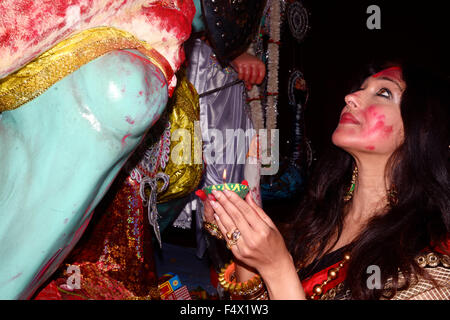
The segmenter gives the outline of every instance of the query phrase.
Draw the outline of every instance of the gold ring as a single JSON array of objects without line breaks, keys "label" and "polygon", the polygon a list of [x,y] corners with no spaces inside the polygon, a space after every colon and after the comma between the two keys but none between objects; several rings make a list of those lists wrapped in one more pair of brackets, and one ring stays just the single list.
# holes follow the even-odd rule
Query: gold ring
[{"label": "gold ring", "polygon": [[223,236],[219,229],[219,227],[214,223],[205,221],[204,224],[204,228],[213,236],[219,239],[223,239]]},{"label": "gold ring", "polygon": [[232,241],[228,241],[227,240],[226,245],[229,250],[231,250],[231,246],[236,245],[237,241],[231,240]]},{"label": "gold ring", "polygon": [[226,233],[226,237],[230,240],[237,240],[239,237],[241,233],[240,232],[236,227],[233,231],[229,232]]},{"label": "gold ring", "polygon": [[237,242],[241,235],[240,231],[237,229],[235,229],[231,235],[231,239],[229,240],[234,240],[232,241]]}]

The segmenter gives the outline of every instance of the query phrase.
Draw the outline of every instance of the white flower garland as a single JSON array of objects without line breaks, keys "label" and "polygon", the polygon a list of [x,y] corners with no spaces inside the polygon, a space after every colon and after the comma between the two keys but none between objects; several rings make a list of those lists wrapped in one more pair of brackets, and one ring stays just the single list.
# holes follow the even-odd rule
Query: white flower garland
[{"label": "white flower garland", "polygon": [[[249,102],[254,126],[257,131],[264,128],[269,129],[275,129],[277,125],[277,113],[278,91],[278,80],[279,58],[280,32],[280,0],[270,0],[270,15],[266,16],[269,18],[270,38],[268,45],[267,82],[267,95],[266,118],[264,122],[261,101],[262,97],[260,95],[258,86],[254,86],[248,94],[250,102]],[[252,46],[248,49],[248,53],[256,55]]]},{"label": "white flower garland", "polygon": [[279,56],[280,34],[280,4],[279,0],[272,0],[270,10],[270,39],[268,45],[268,92],[266,112],[266,129],[275,129],[277,125],[278,80]]}]

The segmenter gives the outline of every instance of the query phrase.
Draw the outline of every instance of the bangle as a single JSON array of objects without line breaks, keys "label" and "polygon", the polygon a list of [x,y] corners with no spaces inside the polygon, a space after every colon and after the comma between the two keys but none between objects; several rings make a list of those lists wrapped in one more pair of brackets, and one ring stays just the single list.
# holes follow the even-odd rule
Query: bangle
[{"label": "bangle", "polygon": [[245,299],[254,300],[263,300],[267,299],[267,292],[264,284],[259,274],[257,274],[247,281],[243,282],[236,282],[235,273],[235,262],[231,262],[225,266],[220,272],[218,277],[220,285],[233,296],[237,296],[241,297]]},{"label": "bangle", "polygon": [[206,230],[213,236],[219,239],[224,239],[224,238],[218,227],[215,223],[205,221],[203,225]]}]

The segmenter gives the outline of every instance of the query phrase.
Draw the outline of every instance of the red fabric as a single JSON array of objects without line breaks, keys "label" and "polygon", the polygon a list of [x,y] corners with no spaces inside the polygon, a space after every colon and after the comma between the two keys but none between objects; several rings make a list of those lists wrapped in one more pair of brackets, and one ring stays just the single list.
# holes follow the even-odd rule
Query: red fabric
[{"label": "red fabric", "polygon": [[[139,193],[139,186],[137,182],[128,177],[119,176],[105,200],[97,206],[94,218],[81,239],[53,277],[51,282],[36,295],[36,299],[55,300],[77,300],[81,299],[108,300],[121,300],[136,297],[144,297],[150,294],[152,299],[159,299],[159,292],[157,288],[156,267],[153,255],[153,247],[151,241],[151,232]],[[72,290],[67,288],[66,283],[69,277],[65,272],[67,265],[76,265],[80,267],[81,283],[82,288]]]},{"label": "red fabric", "polygon": [[[342,261],[340,261],[324,269],[310,277],[302,281],[303,288],[308,298],[313,295],[313,290],[314,286],[322,284],[328,277],[328,271],[333,268],[337,268]],[[337,278],[331,281],[326,285],[322,289],[323,294],[329,290],[335,287],[340,283],[344,281],[346,277],[348,268],[348,264],[346,264],[339,270]],[[450,250],[450,236],[447,236],[447,239],[440,243],[436,244],[432,244],[426,249],[434,251],[443,254],[448,254]]]},{"label": "red fabric", "polygon": [[53,281],[42,290],[39,293],[34,299],[35,300],[62,300],[62,298],[60,292],[59,292],[55,281]]},{"label": "red fabric", "polygon": [[450,252],[450,234],[448,234],[446,238],[443,242],[435,244],[432,243],[430,246],[432,251],[438,252],[439,253],[448,255]]},{"label": "red fabric", "polygon": [[210,268],[210,280],[213,287],[217,288],[219,284],[218,275],[216,271],[214,269],[212,265]]},{"label": "red fabric", "polygon": [[54,280],[53,280],[38,293],[33,299],[34,300],[84,300],[88,299],[81,296],[81,295],[67,293],[67,294],[62,291],[61,292],[58,288],[58,282]]}]

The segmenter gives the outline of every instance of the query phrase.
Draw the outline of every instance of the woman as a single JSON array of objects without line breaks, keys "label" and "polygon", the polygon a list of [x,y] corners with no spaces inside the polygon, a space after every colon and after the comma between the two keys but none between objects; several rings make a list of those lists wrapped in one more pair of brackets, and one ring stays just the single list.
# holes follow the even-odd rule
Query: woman
[{"label": "woman", "polygon": [[309,190],[285,235],[286,242],[270,219],[249,195],[244,202],[231,192],[214,192],[215,200],[207,199],[205,214],[209,222],[214,220],[220,230],[228,239],[228,245],[237,260],[219,277],[227,290],[241,298],[300,299],[381,299],[450,299],[450,273],[448,233],[450,228],[450,212],[448,156],[449,137],[448,120],[448,84],[419,67],[392,66],[372,69],[360,86],[345,97],[346,104],[341,113],[340,120],[332,136],[332,142],[336,147],[330,159],[323,159],[310,183]]}]

